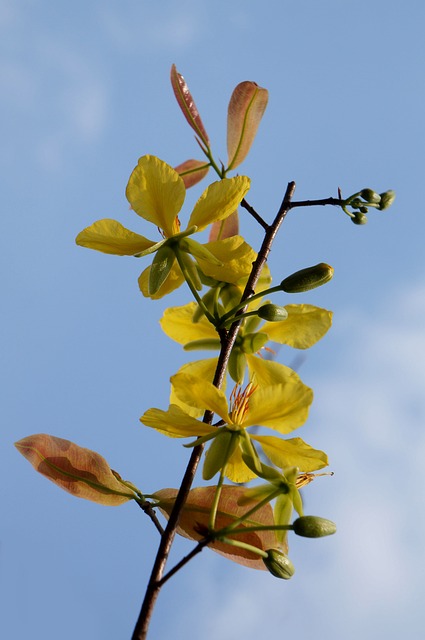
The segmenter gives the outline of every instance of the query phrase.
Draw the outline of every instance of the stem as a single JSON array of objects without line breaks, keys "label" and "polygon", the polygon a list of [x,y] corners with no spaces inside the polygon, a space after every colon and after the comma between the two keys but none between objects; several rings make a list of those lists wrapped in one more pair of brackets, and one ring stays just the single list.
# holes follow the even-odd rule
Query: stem
[{"label": "stem", "polygon": [[[177,526],[180,514],[189,493],[203,450],[203,445],[194,448],[191,455],[173,508],[159,546],[139,616],[133,633],[132,640],[145,640],[156,600],[160,592],[162,578],[172,543],[176,534]],[[289,182],[282,203],[273,223],[267,229],[260,250],[254,263],[241,300],[246,300],[255,293],[255,288],[270,251],[272,244],[283,221],[290,208],[291,199],[295,190],[295,182]],[[218,389],[222,385],[230,355],[238,333],[241,320],[236,320],[228,332],[224,330],[220,332],[222,346],[219,356],[213,383]],[[213,415],[211,411],[206,411],[203,420],[207,425],[212,423]]]},{"label": "stem", "polygon": [[[220,530],[213,533],[218,537],[220,537],[223,535],[227,535],[248,519],[251,515],[275,498],[280,494],[280,489],[277,489],[271,493],[240,517],[232,522],[232,524]],[[275,526],[271,527],[275,529]]]},{"label": "stem", "polygon": [[216,322],[215,318],[211,314],[205,305],[196,288],[181,256],[180,250],[178,247],[174,247],[174,252],[180,268],[185,279],[196,301],[211,324],[215,327]]}]

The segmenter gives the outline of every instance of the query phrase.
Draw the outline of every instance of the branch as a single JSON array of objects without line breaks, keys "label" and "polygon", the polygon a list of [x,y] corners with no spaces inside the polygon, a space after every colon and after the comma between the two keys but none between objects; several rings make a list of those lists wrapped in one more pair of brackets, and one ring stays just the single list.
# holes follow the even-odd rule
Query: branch
[{"label": "branch", "polygon": [[[146,640],[148,629],[154,606],[163,582],[161,582],[168,556],[176,533],[179,516],[189,493],[204,447],[201,445],[194,448],[188,464],[168,522],[161,539],[139,616],[133,633],[132,640]],[[267,226],[262,245],[256,259],[241,299],[242,301],[247,300],[252,296],[276,235],[290,207],[291,199],[295,190],[295,182],[289,182],[281,206],[272,224]],[[217,389],[221,387],[225,374],[230,354],[239,331],[241,319],[233,324],[228,332],[223,330],[220,335],[222,345],[213,382]],[[206,411],[203,420],[206,424],[211,424],[213,416],[212,412]],[[244,309],[241,309],[239,313],[243,313]]]}]

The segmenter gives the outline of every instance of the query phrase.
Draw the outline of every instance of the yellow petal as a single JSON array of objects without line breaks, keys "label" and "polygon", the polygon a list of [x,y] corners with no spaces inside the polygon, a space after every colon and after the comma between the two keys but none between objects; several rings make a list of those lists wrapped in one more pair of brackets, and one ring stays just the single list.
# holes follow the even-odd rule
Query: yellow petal
[{"label": "yellow petal", "polygon": [[246,354],[246,357],[250,374],[250,378],[257,384],[261,386],[266,386],[283,383],[292,378],[299,380],[299,376],[290,368],[277,362],[267,360],[251,354]]},{"label": "yellow petal", "polygon": [[289,467],[297,467],[303,472],[311,472],[322,468],[328,465],[328,459],[326,454],[322,451],[314,449],[300,438],[294,438],[285,440],[281,438],[273,436],[251,436],[251,439],[259,443],[270,460],[277,466],[283,469]]},{"label": "yellow petal", "polygon": [[215,431],[214,427],[205,424],[188,415],[179,407],[175,405],[170,405],[167,411],[154,408],[147,410],[140,420],[143,424],[152,428],[170,437],[195,437],[208,434]]},{"label": "yellow petal", "polygon": [[126,190],[126,196],[132,208],[138,215],[151,222],[164,231],[165,235],[169,237],[179,232],[179,226],[176,219],[185,199],[185,188],[183,180],[172,167],[156,157],[147,155],[140,158],[130,177]]},{"label": "yellow petal", "polygon": [[108,254],[133,256],[155,245],[155,243],[142,236],[131,231],[115,220],[109,219],[102,219],[94,223],[79,233],[76,239],[78,245],[97,250]]},{"label": "yellow petal", "polygon": [[160,321],[161,328],[167,336],[180,344],[185,344],[194,340],[207,339],[213,339],[217,338],[217,333],[209,321],[203,315],[197,322],[193,322],[193,316],[198,306],[194,301],[184,306],[170,308],[166,309]]},{"label": "yellow petal", "polygon": [[[213,380],[217,364],[217,358],[209,358],[211,359],[206,359],[187,363],[179,369],[178,373],[186,373],[211,382]],[[202,401],[198,407],[191,406],[182,401],[176,394],[172,385],[171,387],[170,404],[175,404],[179,406],[189,415],[193,417],[201,417],[206,409]]]},{"label": "yellow petal", "polygon": [[244,462],[242,458],[241,449],[238,447],[233,453],[227,464],[226,469],[226,477],[233,482],[240,483],[245,483],[257,477],[256,474],[249,469]]},{"label": "yellow petal", "polygon": [[288,317],[285,321],[276,323],[268,322],[264,324],[261,330],[268,335],[269,339],[276,342],[300,349],[305,349],[310,347],[323,337],[329,329],[332,323],[332,312],[312,305],[305,304],[295,305],[284,306],[288,313]]},{"label": "yellow petal", "polygon": [[217,220],[222,220],[226,218],[235,211],[249,189],[250,185],[250,179],[244,176],[239,176],[229,179],[225,179],[212,183],[203,193],[196,204],[189,221],[188,228],[194,225],[198,226],[198,232]]},{"label": "yellow petal", "polygon": [[180,287],[184,280],[184,278],[176,262],[171,269],[166,279],[158,291],[153,296],[149,292],[149,278],[151,266],[148,267],[143,271],[138,280],[139,287],[143,295],[152,299],[159,299]]},{"label": "yellow petal", "polygon": [[210,410],[222,418],[226,423],[231,421],[228,412],[228,404],[225,394],[214,386],[209,382],[205,380],[186,373],[179,373],[171,377],[171,383],[178,398],[185,403],[195,408],[202,406],[205,410]]},{"label": "yellow petal", "polygon": [[234,236],[222,240],[206,243],[205,246],[223,265],[218,265],[198,257],[197,261],[201,269],[204,274],[222,282],[228,282],[234,284],[242,284],[248,277],[251,271],[253,262],[256,258],[256,254],[252,248],[247,244],[241,236]]},{"label": "yellow petal", "polygon": [[282,433],[288,433],[302,425],[306,421],[313,396],[312,390],[302,383],[300,379],[290,378],[286,383],[264,387],[259,387],[252,395],[249,402],[249,410],[242,426],[260,425],[274,429]]}]

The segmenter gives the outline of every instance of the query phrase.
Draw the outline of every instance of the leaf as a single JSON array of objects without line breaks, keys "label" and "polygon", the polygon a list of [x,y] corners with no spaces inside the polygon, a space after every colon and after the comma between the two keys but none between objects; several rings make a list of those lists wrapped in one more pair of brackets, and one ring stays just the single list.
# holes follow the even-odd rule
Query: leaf
[{"label": "leaf", "polygon": [[[195,488],[191,490],[183,508],[179,522],[178,533],[184,537],[197,541],[203,538],[208,528],[209,516],[215,493],[216,486]],[[242,487],[223,485],[219,502],[215,528],[217,530],[228,526],[238,518],[248,511],[248,507],[237,504],[242,495],[248,490]],[[236,547],[217,541],[207,546],[232,561],[250,568],[265,570],[266,568],[261,558],[250,551]],[[263,550],[279,547],[276,536],[275,531],[260,531],[233,535],[234,539],[251,545]],[[243,524],[237,528],[270,525],[274,524],[272,507],[268,504],[259,509]],[[177,493],[177,489],[162,489],[154,494],[154,498],[159,501],[158,507],[167,519],[173,507]]]},{"label": "leaf", "polygon": [[250,149],[257,132],[259,124],[266,108],[268,100],[268,91],[258,86],[255,82],[246,81],[237,85],[231,97],[228,109],[227,132],[228,165],[227,170],[234,169],[244,160]]},{"label": "leaf", "polygon": [[209,170],[209,164],[204,161],[192,159],[186,161],[175,167],[175,169],[179,174],[183,180],[186,189],[190,188],[202,180],[207,174]]},{"label": "leaf", "polygon": [[234,212],[229,215],[226,219],[217,221],[212,224],[208,240],[210,242],[220,240],[234,236],[238,235],[239,231],[239,220],[237,208]]},{"label": "leaf", "polygon": [[194,100],[190,92],[187,84],[182,75],[178,73],[175,65],[173,64],[171,68],[171,72],[170,77],[173,90],[177,101],[188,123],[200,139],[206,148],[208,148],[210,144],[209,138],[206,132]]},{"label": "leaf", "polygon": [[15,443],[16,448],[32,465],[34,469],[65,490],[75,496],[108,506],[116,506],[135,498],[137,493],[131,490],[118,474],[111,469],[105,459],[97,453],[88,449],[80,447],[70,441],[46,434],[36,434],[24,438]]}]

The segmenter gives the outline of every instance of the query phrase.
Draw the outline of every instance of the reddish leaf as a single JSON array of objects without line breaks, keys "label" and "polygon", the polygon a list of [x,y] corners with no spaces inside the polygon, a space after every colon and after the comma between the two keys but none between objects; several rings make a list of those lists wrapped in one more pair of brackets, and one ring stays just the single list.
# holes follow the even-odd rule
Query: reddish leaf
[{"label": "reddish leaf", "polygon": [[173,64],[171,68],[171,82],[174,93],[178,103],[187,121],[202,142],[204,146],[208,148],[210,143],[209,138],[206,132],[194,100],[182,75],[178,73],[175,65]]},{"label": "reddish leaf", "polygon": [[235,169],[245,158],[249,151],[257,132],[259,124],[266,108],[268,100],[268,91],[258,86],[255,82],[246,81],[239,84],[234,90],[230,100],[228,110],[227,133],[228,163],[228,169]]},{"label": "reddish leaf", "polygon": [[229,237],[238,235],[239,231],[239,222],[238,211],[236,210],[231,214],[226,219],[217,221],[212,224],[209,236],[209,242],[218,240],[222,240]]},{"label": "reddish leaf", "polygon": [[105,505],[116,506],[136,497],[136,493],[131,490],[109,466],[105,459],[96,452],[81,447],[67,440],[45,434],[36,434],[24,438],[15,443],[16,448],[32,465],[37,471],[59,486],[73,495]]},{"label": "reddish leaf", "polygon": [[[198,541],[203,538],[208,526],[210,510],[212,505],[216,486],[196,488],[190,491],[179,521],[178,533],[183,536],[192,540]],[[248,507],[239,505],[238,501],[247,490],[243,487],[224,485],[220,497],[215,528],[217,530],[228,526],[252,507],[252,502]],[[261,557],[247,550],[217,541],[208,546],[220,554],[237,563],[248,567],[262,570],[266,569]],[[279,547],[275,533],[271,531],[262,531],[233,535],[234,539],[251,545],[263,550]],[[249,527],[260,525],[274,525],[273,510],[269,504],[260,508],[250,519],[237,528]],[[158,507],[167,519],[172,510],[177,493],[177,489],[163,489],[153,495],[159,502]]]},{"label": "reddish leaf", "polygon": [[190,159],[178,165],[175,169],[179,174],[183,180],[186,188],[187,189],[193,186],[199,182],[207,175],[210,165],[204,161]]}]

